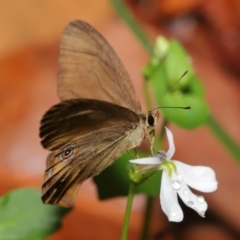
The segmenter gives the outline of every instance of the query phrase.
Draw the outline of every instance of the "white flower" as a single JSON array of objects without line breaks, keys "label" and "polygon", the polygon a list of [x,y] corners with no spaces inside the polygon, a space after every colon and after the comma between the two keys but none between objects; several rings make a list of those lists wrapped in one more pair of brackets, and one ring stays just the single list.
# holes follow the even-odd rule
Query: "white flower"
[{"label": "white flower", "polygon": [[135,159],[130,161],[131,163],[148,165],[153,165],[154,168],[158,168],[159,170],[163,170],[162,176],[160,196],[160,200],[162,209],[167,216],[169,221],[178,222],[183,221],[183,213],[181,208],[178,202],[177,193],[179,196],[186,205],[196,211],[200,216],[204,217],[208,206],[203,196],[198,196],[192,193],[192,192],[188,186],[197,190],[204,192],[212,192],[216,190],[218,184],[216,180],[215,173],[211,168],[203,166],[191,166],[175,160],[170,160],[175,152],[175,149],[172,132],[166,127],[166,131],[169,144],[169,149],[167,152],[161,151],[154,157],[145,158],[139,159]]}]

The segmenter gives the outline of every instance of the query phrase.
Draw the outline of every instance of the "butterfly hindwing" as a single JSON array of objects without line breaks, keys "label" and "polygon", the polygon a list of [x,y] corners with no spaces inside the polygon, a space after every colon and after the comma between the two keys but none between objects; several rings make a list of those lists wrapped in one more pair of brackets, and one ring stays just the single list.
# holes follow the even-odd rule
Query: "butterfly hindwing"
[{"label": "butterfly hindwing", "polygon": [[[111,123],[106,124],[104,117],[95,117],[95,108],[89,107],[87,111],[84,107],[79,107],[84,100],[71,100],[61,103],[49,110],[45,115],[42,121],[41,133],[43,145],[53,151],[49,156],[47,160],[47,169],[45,173],[42,198],[45,203],[58,204],[67,207],[72,205],[82,182],[88,178],[98,174],[109,165],[126,150],[137,146],[142,138],[144,132],[137,122],[141,119],[130,111],[119,106],[118,111],[122,110],[122,115],[127,114],[132,116],[132,122],[126,121],[124,115],[116,120],[115,115],[107,112],[108,120],[110,116]],[[94,121],[99,122],[94,130],[86,128],[77,122],[84,124],[83,119],[87,118],[90,125],[94,123]],[[67,111],[69,118],[60,120],[63,113]],[[92,121],[88,115],[94,116]],[[71,127],[75,129],[71,133],[70,129]],[[108,109],[109,102],[104,110]],[[68,124],[74,122],[73,126]],[[132,134],[136,137],[131,138]],[[77,107],[72,105],[77,104]],[[77,121],[74,120],[76,116]]]}]

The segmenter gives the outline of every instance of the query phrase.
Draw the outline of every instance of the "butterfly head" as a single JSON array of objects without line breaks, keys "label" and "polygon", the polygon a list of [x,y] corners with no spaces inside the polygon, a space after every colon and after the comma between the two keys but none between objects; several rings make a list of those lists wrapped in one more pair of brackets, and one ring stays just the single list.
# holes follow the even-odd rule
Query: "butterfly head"
[{"label": "butterfly head", "polygon": [[147,114],[146,119],[146,123],[147,127],[153,127],[157,124],[159,116],[160,116],[159,111],[153,112],[154,111],[149,111]]}]

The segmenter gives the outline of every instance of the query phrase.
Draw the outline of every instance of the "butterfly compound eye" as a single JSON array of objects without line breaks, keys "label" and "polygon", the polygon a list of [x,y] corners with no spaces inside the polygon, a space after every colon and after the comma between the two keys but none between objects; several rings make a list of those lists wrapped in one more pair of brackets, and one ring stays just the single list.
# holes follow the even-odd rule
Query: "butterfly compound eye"
[{"label": "butterfly compound eye", "polygon": [[150,126],[154,126],[155,124],[155,120],[153,116],[152,115],[148,115],[148,117],[147,121],[149,125]]}]

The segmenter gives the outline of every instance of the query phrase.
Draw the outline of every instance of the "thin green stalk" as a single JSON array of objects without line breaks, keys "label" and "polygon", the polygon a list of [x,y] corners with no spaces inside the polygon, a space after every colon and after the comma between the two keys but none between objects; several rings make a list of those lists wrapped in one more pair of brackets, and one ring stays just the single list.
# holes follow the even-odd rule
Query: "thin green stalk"
[{"label": "thin green stalk", "polygon": [[145,79],[144,78],[143,85],[143,90],[145,102],[148,110],[150,110],[151,105],[150,96],[150,89],[149,84],[150,86],[150,81],[148,81]]},{"label": "thin green stalk", "polygon": [[235,159],[240,163],[240,147],[236,145],[234,141],[230,138],[222,128],[217,122],[212,115],[210,118],[209,116],[208,123],[207,121],[208,126],[214,133],[217,137],[228,150]]},{"label": "thin green stalk", "polygon": [[135,19],[132,14],[122,0],[111,0],[111,2],[114,6],[116,10],[121,17],[127,24],[131,29],[137,37],[144,47],[148,52],[151,55],[153,51],[153,47],[147,36],[139,24]]},{"label": "thin green stalk", "polygon": [[141,237],[139,238],[142,240],[146,240],[150,238],[148,238],[149,234],[149,228],[150,224],[151,216],[153,201],[154,198],[151,196],[147,196],[146,206],[145,208],[144,219],[144,223],[142,229]]},{"label": "thin green stalk", "polygon": [[126,207],[124,219],[122,231],[121,240],[127,240],[129,224],[131,212],[132,205],[135,192],[137,185],[131,181],[130,184]]}]

